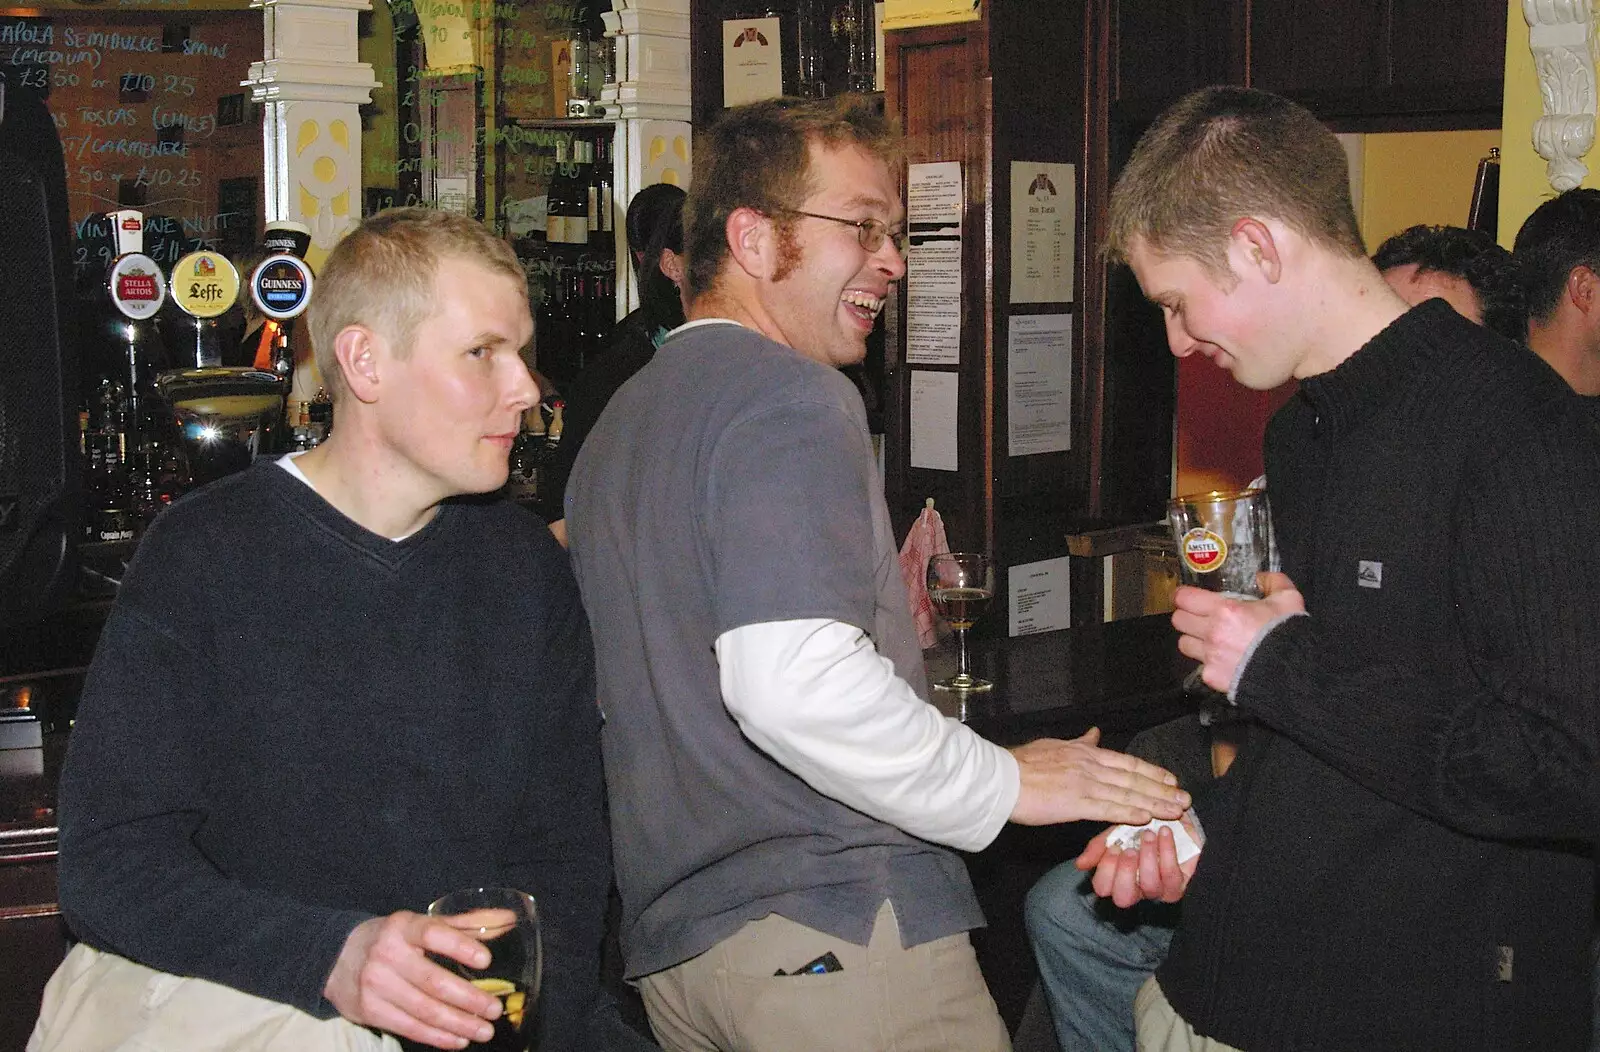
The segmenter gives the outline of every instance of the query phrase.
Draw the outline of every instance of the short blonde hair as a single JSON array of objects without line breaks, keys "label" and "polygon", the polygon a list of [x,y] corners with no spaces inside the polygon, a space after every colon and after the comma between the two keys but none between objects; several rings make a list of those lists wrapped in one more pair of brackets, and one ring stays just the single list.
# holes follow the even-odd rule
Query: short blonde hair
[{"label": "short blonde hair", "polygon": [[1312,241],[1352,257],[1366,255],[1351,201],[1346,154],[1334,134],[1302,106],[1265,91],[1232,87],[1210,87],[1189,94],[1162,113],[1140,139],[1111,193],[1106,254],[1110,262],[1124,262],[1133,241],[1142,240],[1154,253],[1192,258],[1214,275],[1232,278],[1225,251],[1234,225],[1244,217],[1276,218]]},{"label": "short blonde hair", "polygon": [[410,354],[417,327],[434,313],[435,279],[441,258],[463,257],[525,285],[525,273],[510,245],[474,219],[439,209],[411,207],[385,210],[369,218],[339,242],[317,275],[307,317],[314,355],[330,397],[340,398],[345,385],[334,347],[339,332],[352,325],[361,325],[384,337],[402,356]]}]

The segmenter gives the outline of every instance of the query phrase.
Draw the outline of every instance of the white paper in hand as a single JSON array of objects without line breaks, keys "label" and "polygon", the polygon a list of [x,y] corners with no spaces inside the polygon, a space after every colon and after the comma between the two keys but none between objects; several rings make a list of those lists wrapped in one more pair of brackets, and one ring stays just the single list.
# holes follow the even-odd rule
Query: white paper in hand
[{"label": "white paper in hand", "polygon": [[1137,851],[1145,835],[1155,836],[1158,830],[1164,827],[1173,829],[1177,859],[1180,865],[1199,855],[1205,841],[1205,836],[1196,812],[1191,808],[1178,820],[1155,819],[1141,826],[1119,825],[1112,828],[1107,835],[1107,845],[1125,851]]}]

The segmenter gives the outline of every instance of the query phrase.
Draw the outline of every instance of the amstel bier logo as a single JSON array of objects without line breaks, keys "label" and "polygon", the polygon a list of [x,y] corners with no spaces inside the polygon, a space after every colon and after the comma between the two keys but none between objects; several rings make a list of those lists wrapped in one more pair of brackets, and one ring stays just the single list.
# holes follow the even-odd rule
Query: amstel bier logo
[{"label": "amstel bier logo", "polygon": [[1227,543],[1217,534],[1203,527],[1195,527],[1184,533],[1180,545],[1180,553],[1185,564],[1196,573],[1208,573],[1217,570],[1224,564],[1227,554]]}]

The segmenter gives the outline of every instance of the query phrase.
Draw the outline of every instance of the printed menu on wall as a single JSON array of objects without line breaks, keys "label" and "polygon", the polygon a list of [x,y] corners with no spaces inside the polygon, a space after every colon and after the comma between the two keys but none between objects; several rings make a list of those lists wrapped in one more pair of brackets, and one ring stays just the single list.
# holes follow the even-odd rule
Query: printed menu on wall
[{"label": "printed menu on wall", "polygon": [[1075,168],[1073,164],[1015,161],[1011,164],[1011,279],[1009,303],[1072,303],[1075,260]]},{"label": "printed menu on wall", "polygon": [[779,17],[729,20],[722,23],[724,72],[723,81],[725,108],[782,96],[783,90]]},{"label": "printed menu on wall", "polygon": [[933,162],[908,165],[907,233],[909,237],[906,284],[907,306],[907,362],[922,364],[959,364],[960,350],[963,185],[960,162]]}]

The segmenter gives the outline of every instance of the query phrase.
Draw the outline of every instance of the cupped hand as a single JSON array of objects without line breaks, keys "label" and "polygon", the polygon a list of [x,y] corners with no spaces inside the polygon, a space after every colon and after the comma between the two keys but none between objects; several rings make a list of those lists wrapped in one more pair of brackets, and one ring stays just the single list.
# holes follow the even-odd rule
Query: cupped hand
[{"label": "cupped hand", "polygon": [[1175,839],[1171,828],[1161,828],[1155,837],[1143,836],[1138,851],[1125,851],[1107,844],[1108,829],[1095,836],[1075,861],[1076,868],[1085,871],[1093,870],[1092,885],[1097,895],[1110,898],[1118,907],[1127,908],[1143,900],[1178,902],[1183,896],[1199,862],[1199,854],[1180,864],[1177,860]]}]

